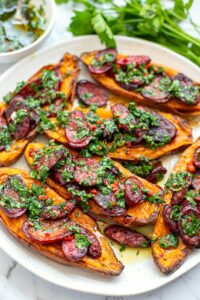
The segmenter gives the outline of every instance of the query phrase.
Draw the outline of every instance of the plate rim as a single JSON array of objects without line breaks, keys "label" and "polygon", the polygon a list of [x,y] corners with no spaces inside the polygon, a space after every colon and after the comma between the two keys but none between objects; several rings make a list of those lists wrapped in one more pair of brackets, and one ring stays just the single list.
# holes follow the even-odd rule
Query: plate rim
[{"label": "plate rim", "polygon": [[[62,287],[79,292],[82,292],[95,295],[120,296],[131,296],[138,295],[152,291],[161,287],[169,283],[178,278],[196,266],[200,263],[200,257],[198,261],[193,261],[190,265],[185,267],[182,272],[174,273],[165,277],[167,279],[163,282],[159,283],[151,288],[145,289],[142,291],[132,292],[128,291],[120,292],[104,292],[100,290],[95,291],[89,291],[85,289],[73,286],[65,285],[56,278],[51,278],[47,273],[47,277],[39,271],[26,264],[24,260],[18,257],[12,249],[6,249],[0,245],[0,249],[14,260],[21,265],[30,272],[47,281]],[[62,46],[66,46],[70,43],[77,42],[86,41],[89,39],[94,39],[94,41],[99,38],[95,35],[87,35],[85,36],[68,38],[62,39],[29,55],[18,62],[14,64],[0,76],[0,83],[6,77],[14,70],[23,63],[25,64],[32,56],[36,57],[48,51],[50,51],[57,47]],[[117,41],[128,41],[132,42],[136,41],[138,43],[150,45],[159,51],[160,50],[164,51],[172,55],[176,58],[177,57],[188,64],[193,68],[200,74],[200,70],[198,66],[194,63],[185,57],[165,47],[144,39],[134,38],[123,36],[115,36]],[[9,235],[10,234],[7,228],[2,225],[0,226],[7,231]],[[163,275],[162,273],[159,274]]]}]

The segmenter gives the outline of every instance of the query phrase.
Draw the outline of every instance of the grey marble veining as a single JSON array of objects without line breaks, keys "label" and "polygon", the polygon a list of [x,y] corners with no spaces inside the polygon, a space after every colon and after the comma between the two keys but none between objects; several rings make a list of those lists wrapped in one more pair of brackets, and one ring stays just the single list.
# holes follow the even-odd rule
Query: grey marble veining
[{"label": "grey marble veining", "polygon": [[[81,293],[62,288],[48,282],[34,275],[22,267],[5,254],[4,252],[0,250],[0,300],[73,300],[126,300],[171,300],[175,300],[179,299],[184,300],[196,300],[200,299],[200,286],[199,282],[200,274],[200,266],[198,266],[173,282],[163,287],[149,293],[133,297],[114,297],[98,296]],[[57,20],[56,25],[52,33],[46,42],[45,45],[51,44],[57,40],[71,37],[71,34],[65,30],[69,21],[69,19],[72,14],[73,5],[67,5],[69,6],[62,5],[57,8],[58,17]],[[200,8],[200,0],[196,0],[193,10],[193,14],[196,21],[200,22],[199,16]],[[8,69],[10,65],[0,65],[0,74],[1,74]],[[133,279],[133,287],[134,285],[134,277]]]}]

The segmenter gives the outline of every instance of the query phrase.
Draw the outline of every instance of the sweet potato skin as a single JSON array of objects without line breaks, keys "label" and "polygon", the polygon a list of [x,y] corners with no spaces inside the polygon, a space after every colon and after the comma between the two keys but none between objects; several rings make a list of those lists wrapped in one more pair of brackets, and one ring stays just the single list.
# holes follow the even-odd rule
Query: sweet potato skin
[{"label": "sweet potato skin", "polygon": [[[129,91],[124,89],[117,84],[114,79],[110,77],[105,74],[98,74],[100,75],[90,73],[92,77],[93,77],[95,81],[115,94],[127,98],[127,100],[133,100],[140,105],[143,105],[157,108],[165,110],[182,113],[187,115],[188,114],[192,115],[190,114],[196,115],[200,114],[200,102],[196,105],[193,106],[187,105],[176,99],[170,99],[168,102],[164,103],[155,103],[152,101],[145,98],[140,94],[135,91]],[[97,52],[98,51],[94,51],[90,52],[82,53],[81,58],[82,62],[87,66],[90,64],[94,57]],[[170,68],[163,66],[166,71],[169,75],[176,75],[178,72]],[[118,54],[118,57],[126,56],[124,55]],[[154,65],[158,65],[161,66],[160,64],[153,63]]]},{"label": "sweet potato skin", "polygon": [[[96,236],[100,243],[102,248],[102,254],[100,258],[94,259],[86,256],[79,262],[69,262],[65,257],[62,250],[61,245],[58,244],[42,245],[38,243],[34,243],[29,240],[24,233],[22,229],[23,224],[27,217],[25,214],[19,218],[13,219],[8,218],[0,208],[0,218],[1,222],[11,233],[13,235],[22,242],[47,257],[63,264],[81,267],[88,270],[100,272],[105,274],[114,275],[119,275],[123,269],[123,265],[118,261],[104,236],[98,231],[96,223],[90,217],[86,215],[80,210],[76,208],[68,217],[86,228]],[[0,183],[2,183],[8,176],[13,175],[18,175],[22,177],[28,187],[30,187],[33,183],[40,184],[39,182],[30,178],[28,172],[22,170],[9,168],[0,168]],[[55,204],[66,201],[54,191],[47,186],[45,186],[45,194],[54,201],[54,205]]]},{"label": "sweet potato skin", "polygon": [[[118,148],[113,152],[111,152],[107,155],[111,158],[125,160],[133,160],[131,161],[139,160],[141,155],[142,155],[152,160],[168,154],[173,153],[185,147],[186,147],[192,143],[192,130],[188,122],[180,117],[179,116],[164,112],[160,112],[158,113],[174,124],[177,130],[177,134],[175,138],[169,143],[163,146],[153,150],[145,147],[141,145],[141,146],[130,148],[123,146]],[[65,129],[60,127],[56,126],[55,131],[49,130],[44,133],[48,138],[54,139],[59,142],[65,145],[67,144],[67,140],[65,134]],[[96,111],[99,117],[107,119],[112,117],[111,109],[107,108],[100,108]],[[76,109],[82,110],[84,112],[88,112],[88,109],[77,107]],[[127,105],[127,101],[120,99],[121,104]],[[115,98],[110,101],[113,105],[116,101],[120,102]],[[56,118],[51,118],[52,122],[56,123]]]},{"label": "sweet potato skin", "polygon": [[[164,249],[160,247],[158,241],[155,242],[152,247],[152,254],[155,262],[158,267],[162,272],[166,274],[174,272],[184,261],[188,255],[192,250],[187,246],[183,242],[179,237],[179,246],[175,249]],[[178,172],[187,170],[187,165],[193,163],[193,155],[196,148],[200,146],[200,138],[197,141],[185,150],[176,164],[174,168],[173,173],[177,173]],[[168,227],[162,216],[162,208],[159,215],[154,229],[153,236],[158,238],[158,239],[167,234],[171,232]],[[165,200],[168,204],[171,202],[172,194],[170,191],[165,195]]]},{"label": "sweet potato skin", "polygon": [[[90,213],[96,219],[104,221],[109,224],[113,223],[117,223],[122,225],[128,227],[132,228],[136,226],[142,226],[151,224],[155,223],[158,214],[159,208],[159,204],[152,204],[148,202],[145,202],[138,204],[134,207],[129,208],[124,216],[114,217],[109,217],[104,215],[97,204],[94,201],[90,200],[90,204],[91,208]],[[47,180],[47,184],[64,198],[68,199],[70,196],[66,188],[60,185],[55,182],[49,177]],[[25,158],[29,166],[33,169],[33,158],[29,154],[31,148],[36,150],[45,146],[41,143],[31,143],[26,147],[25,154]],[[161,188],[145,180],[146,179],[138,178],[143,184],[146,189],[150,190],[152,194],[162,193]],[[123,178],[127,178],[133,176],[133,174],[125,168],[118,162],[114,162],[115,166],[119,168]]]}]

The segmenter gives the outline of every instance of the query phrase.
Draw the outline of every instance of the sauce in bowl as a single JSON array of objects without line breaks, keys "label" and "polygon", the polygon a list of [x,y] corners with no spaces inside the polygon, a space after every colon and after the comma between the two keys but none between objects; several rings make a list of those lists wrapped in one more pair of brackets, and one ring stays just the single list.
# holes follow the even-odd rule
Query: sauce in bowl
[{"label": "sauce in bowl", "polygon": [[26,24],[20,25],[14,23],[14,17],[16,12],[17,4],[17,0],[1,0],[0,3],[0,53],[11,52],[25,47],[29,45],[39,38],[43,34],[46,29],[46,20],[44,10],[42,4],[38,5],[33,4],[34,1],[24,0],[22,8],[22,15],[26,22]]}]

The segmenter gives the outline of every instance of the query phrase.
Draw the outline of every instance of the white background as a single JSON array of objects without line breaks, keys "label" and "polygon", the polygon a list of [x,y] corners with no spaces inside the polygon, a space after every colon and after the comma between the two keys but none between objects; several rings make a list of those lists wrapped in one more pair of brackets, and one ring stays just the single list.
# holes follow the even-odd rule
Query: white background
[{"label": "white background", "polygon": [[[71,299],[76,300],[76,299],[87,300],[93,299],[94,300],[121,300],[125,298],[121,297],[113,297],[97,296],[75,292],[62,288],[58,287],[43,280],[32,274],[16,263],[0,250],[0,300],[48,300],[67,300]],[[200,299],[200,286],[199,282],[200,274],[200,266],[198,266],[186,274],[173,282],[153,292],[139,296],[132,297],[128,297],[125,299],[142,300],[150,299],[148,300],[169,300],[167,299],[173,300],[177,299],[186,300],[195,300]],[[73,9],[72,5],[62,5],[57,8],[57,19],[55,27],[46,44],[50,44],[60,39],[72,37],[70,36],[72,35],[65,30],[69,21]],[[195,0],[195,2],[192,10],[192,14],[195,20],[200,23],[200,0]],[[0,74],[7,70],[10,65],[0,65]],[[134,284],[134,277],[133,279],[133,286]]]}]

